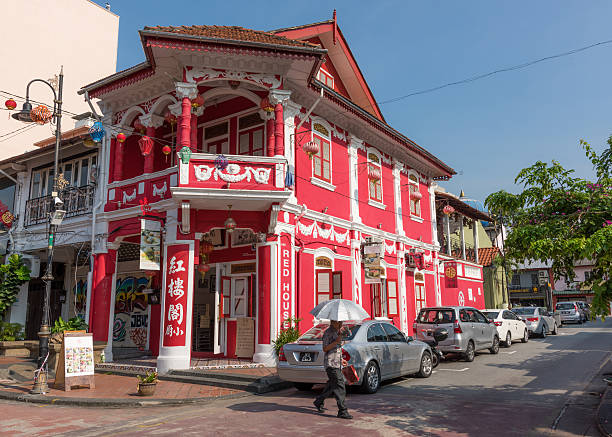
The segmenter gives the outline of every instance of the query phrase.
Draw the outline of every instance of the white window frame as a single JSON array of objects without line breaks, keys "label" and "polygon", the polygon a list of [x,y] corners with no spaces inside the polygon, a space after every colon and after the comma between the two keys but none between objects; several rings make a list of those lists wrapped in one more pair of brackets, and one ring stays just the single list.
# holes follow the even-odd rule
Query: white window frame
[{"label": "white window frame", "polygon": [[[408,173],[409,200],[409,212],[411,217],[421,218],[422,214],[421,201],[423,199],[413,200],[411,193],[416,191],[420,191],[419,175],[415,171],[411,170]],[[413,213],[413,202],[415,206],[415,209],[417,213]],[[411,179],[415,177],[415,180]]]},{"label": "white window frame", "polygon": [[[315,175],[314,168],[315,170],[315,158],[313,155],[311,166],[311,184],[334,191],[336,188],[333,184],[333,145],[331,137],[332,130],[330,124],[318,117],[312,117],[311,126],[311,141],[314,141],[315,135],[329,143],[329,155],[330,175],[329,182],[321,177]],[[327,130],[328,134],[327,137],[318,131],[315,131],[314,126],[317,123]],[[323,175],[323,164],[321,161],[321,172]],[[321,159],[322,160],[323,149],[320,149]]]},{"label": "white window frame", "polygon": [[[325,69],[321,67],[320,67],[318,72],[317,73],[317,80],[318,80],[328,87],[332,89],[334,89],[335,84],[335,80],[334,76]],[[331,79],[331,86],[329,85],[327,79]]]},{"label": "white window frame", "polygon": [[[249,155],[243,155],[244,156],[266,156],[267,140],[266,124],[264,120],[260,118],[260,123],[243,129],[239,128],[240,119],[246,117],[250,116],[254,114],[258,114],[256,111],[243,114],[236,117],[236,126],[237,130],[236,135],[236,155],[242,155],[242,153],[240,151],[240,137],[241,133],[254,130],[262,127],[262,155],[251,155],[249,150]],[[231,128],[231,125],[228,127]]]},{"label": "white window frame", "polygon": [[[419,313],[421,309],[427,306],[426,295],[426,291],[425,278],[424,273],[415,271],[414,276],[414,284],[415,306],[416,314],[420,314]],[[424,280],[417,280],[417,274],[421,274]]]},{"label": "white window frame", "polygon": [[[93,165],[98,165],[98,153],[91,153],[63,161],[58,164],[58,173],[61,174],[65,172],[66,166],[70,164],[72,168],[71,180],[68,181],[68,186],[79,187],[90,185],[90,173]],[[31,171],[30,188],[30,199],[44,197],[51,194],[52,186],[45,185],[45,193],[42,192],[42,188],[43,174],[45,183],[53,184],[53,180],[49,178],[50,173],[53,169],[53,166],[50,166]],[[87,159],[87,168],[86,185],[80,185],[81,174],[82,170],[82,161]],[[34,184],[34,179],[36,174],[39,174],[41,177],[38,188],[37,193],[33,192]],[[75,170],[78,166],[78,178]]]},{"label": "white window frame", "polygon": [[[382,154],[376,149],[372,147],[366,148],[366,159],[368,182],[368,196],[369,204],[382,209],[387,208],[383,201],[384,197],[383,184],[383,165]],[[378,167],[380,171],[381,178],[378,182],[380,189],[380,200],[372,197],[371,192],[371,185],[372,183],[369,178],[369,172],[370,166],[374,166],[373,165]],[[370,159],[370,154],[374,155],[378,160],[378,164]]]}]

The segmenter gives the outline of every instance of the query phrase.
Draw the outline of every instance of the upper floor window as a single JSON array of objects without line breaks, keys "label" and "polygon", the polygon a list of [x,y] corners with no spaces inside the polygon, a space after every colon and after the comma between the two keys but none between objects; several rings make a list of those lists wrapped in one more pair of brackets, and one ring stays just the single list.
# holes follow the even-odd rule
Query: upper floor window
[{"label": "upper floor window", "polygon": [[313,163],[313,176],[324,181],[331,183],[331,143],[329,130],[324,126],[318,123],[313,123],[313,130],[312,134],[313,140],[319,147],[319,150],[317,154],[313,155],[312,159]]},{"label": "upper floor window", "polygon": [[415,295],[415,303],[416,313],[418,314],[422,308],[426,307],[426,296],[424,276],[422,273],[416,273],[414,277]]},{"label": "upper floor window", "polygon": [[202,149],[203,153],[220,154],[229,154],[229,123],[227,120],[220,123],[208,126],[204,128],[204,139]]},{"label": "upper floor window", "polygon": [[411,173],[408,178],[409,182],[410,198],[410,214],[416,216],[421,216],[421,199],[413,196],[411,193],[420,192],[419,187],[419,183],[418,176]]},{"label": "upper floor window", "polygon": [[7,178],[3,178],[5,179],[0,179],[0,202],[6,206],[10,211],[14,212],[14,202],[16,183]]},{"label": "upper floor window", "polygon": [[[97,155],[91,155],[66,161],[59,164],[58,169],[59,173],[63,175],[64,179],[68,182],[68,186],[77,187],[82,187],[90,184],[90,179],[97,164]],[[54,172],[52,167],[49,167],[32,171],[32,177],[30,198],[42,197],[51,194],[53,187]]]},{"label": "upper floor window", "polygon": [[238,155],[264,156],[264,123],[258,112],[238,118],[238,127],[239,131],[238,136]]},{"label": "upper floor window", "polygon": [[332,89],[334,88],[334,77],[328,72],[322,68],[320,68],[317,75],[317,79],[328,87]]},{"label": "upper floor window", "polygon": [[[369,199],[374,201],[382,203],[382,172],[381,159],[377,154],[369,151],[367,156],[368,160]],[[370,173],[374,170],[378,170],[378,174],[381,177],[377,179],[370,177]]]}]

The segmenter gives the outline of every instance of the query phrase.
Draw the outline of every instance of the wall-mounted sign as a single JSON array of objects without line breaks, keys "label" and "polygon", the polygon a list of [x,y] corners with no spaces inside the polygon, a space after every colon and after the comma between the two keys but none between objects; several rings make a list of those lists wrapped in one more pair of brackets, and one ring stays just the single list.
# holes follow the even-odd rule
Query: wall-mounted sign
[{"label": "wall-mounted sign", "polygon": [[452,263],[446,263],[444,269],[446,284],[446,288],[457,288],[457,266],[454,262]]},{"label": "wall-mounted sign", "polygon": [[0,221],[6,228],[10,228],[11,227],[14,220],[14,218],[13,214],[9,211],[8,207],[1,202],[0,203]]},{"label": "wall-mounted sign", "polygon": [[381,244],[365,244],[363,247],[363,260],[365,276],[364,283],[371,284],[380,283],[385,274],[384,268],[381,265],[381,254],[383,253],[384,249]]},{"label": "wall-mounted sign", "polygon": [[235,274],[254,273],[256,272],[256,263],[254,262],[252,263],[247,263],[231,264],[231,274]]},{"label": "wall-mounted sign", "polygon": [[289,238],[280,238],[281,242],[280,247],[280,300],[280,305],[279,326],[288,327],[286,320],[293,316],[292,306],[293,304],[292,279],[292,257],[291,259],[292,248],[291,243]]},{"label": "wall-mounted sign", "polygon": [[164,295],[164,317],[163,346],[185,346],[186,342],[187,320],[187,298],[189,278],[189,244],[168,246],[167,252],[166,281]]},{"label": "wall-mounted sign", "polygon": [[140,270],[160,270],[161,248],[161,221],[141,219],[140,261]]},{"label": "wall-mounted sign", "polygon": [[315,265],[316,267],[327,268],[332,269],[332,260],[328,258],[323,256],[320,256],[315,259]]}]

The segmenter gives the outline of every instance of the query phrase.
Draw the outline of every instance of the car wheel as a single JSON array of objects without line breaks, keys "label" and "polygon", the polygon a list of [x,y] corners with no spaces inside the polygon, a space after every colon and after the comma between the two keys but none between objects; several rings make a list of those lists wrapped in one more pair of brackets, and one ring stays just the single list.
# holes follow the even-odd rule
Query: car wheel
[{"label": "car wheel", "polygon": [[440,361],[440,359],[439,355],[435,352],[432,355],[432,367],[435,368],[439,365]]},{"label": "car wheel", "polygon": [[507,348],[511,347],[512,343],[511,335],[509,331],[508,331],[506,336],[505,345]]},{"label": "car wheel", "polygon": [[378,389],[380,385],[380,372],[378,366],[375,362],[369,362],[365,369],[364,374],[362,385],[362,391],[366,393],[375,393]]},{"label": "car wheel", "polygon": [[471,362],[474,360],[475,354],[475,349],[474,344],[472,340],[469,340],[466,350],[464,354],[464,360],[467,362]]},{"label": "car wheel", "polygon": [[547,328],[545,323],[542,324],[542,329],[541,336],[542,338],[546,338],[547,332]]},{"label": "car wheel", "polygon": [[294,385],[295,388],[300,391],[308,391],[312,389],[313,383],[301,383],[295,382]]},{"label": "car wheel", "polygon": [[523,338],[521,339],[522,343],[527,343],[529,338],[527,329],[525,329]]},{"label": "car wheel", "polygon": [[423,378],[427,378],[431,376],[433,370],[432,355],[428,352],[424,352],[421,358],[420,370],[417,374],[418,377]]},{"label": "car wheel", "polygon": [[494,337],[492,346],[489,350],[491,354],[497,354],[499,351],[499,338],[496,334]]},{"label": "car wheel", "polygon": [[552,335],[557,335],[558,333],[558,329],[556,323],[553,326],[553,330],[551,332]]}]

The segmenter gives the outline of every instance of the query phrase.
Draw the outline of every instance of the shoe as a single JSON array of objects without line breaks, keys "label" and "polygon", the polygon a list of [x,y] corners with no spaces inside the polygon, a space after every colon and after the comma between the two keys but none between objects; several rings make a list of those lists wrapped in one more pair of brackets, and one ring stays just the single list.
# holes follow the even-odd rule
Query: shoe
[{"label": "shoe", "polygon": [[337,416],[338,418],[349,419],[353,419],[353,416],[348,413],[348,411],[343,411],[345,412],[339,412]]},{"label": "shoe", "polygon": [[327,410],[323,405],[323,403],[319,403],[315,400],[313,403],[313,404],[319,413],[322,413]]}]

